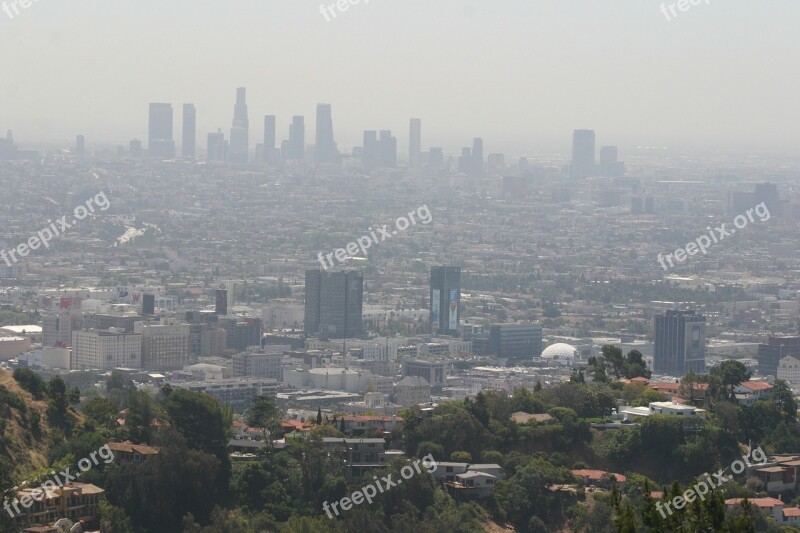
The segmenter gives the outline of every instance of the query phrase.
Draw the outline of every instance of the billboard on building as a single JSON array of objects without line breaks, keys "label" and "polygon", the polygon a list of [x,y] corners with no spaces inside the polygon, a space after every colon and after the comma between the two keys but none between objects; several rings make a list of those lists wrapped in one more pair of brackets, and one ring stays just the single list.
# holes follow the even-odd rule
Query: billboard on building
[{"label": "billboard on building", "polygon": [[431,312],[431,322],[435,324],[439,324],[440,310],[440,290],[435,289],[432,291]]},{"label": "billboard on building", "polygon": [[458,290],[456,289],[450,289],[449,308],[449,324],[448,326],[450,330],[456,330],[458,325],[458,303],[459,305]]}]

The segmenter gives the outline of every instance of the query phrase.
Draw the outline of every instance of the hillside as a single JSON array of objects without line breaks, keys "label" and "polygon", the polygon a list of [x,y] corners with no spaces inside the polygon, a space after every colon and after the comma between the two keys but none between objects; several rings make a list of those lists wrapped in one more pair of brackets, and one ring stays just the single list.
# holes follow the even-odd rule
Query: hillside
[{"label": "hillside", "polygon": [[[19,476],[48,466],[47,461],[47,452],[52,443],[52,434],[47,419],[47,402],[34,400],[31,394],[20,387],[9,372],[0,371],[0,457],[7,459],[13,467],[14,476]],[[37,430],[35,426],[37,417],[39,421]]]}]

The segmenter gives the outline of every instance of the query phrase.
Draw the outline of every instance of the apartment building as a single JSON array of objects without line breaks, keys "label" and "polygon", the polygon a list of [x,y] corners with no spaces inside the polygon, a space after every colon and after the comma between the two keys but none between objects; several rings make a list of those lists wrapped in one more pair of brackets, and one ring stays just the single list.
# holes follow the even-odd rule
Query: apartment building
[{"label": "apartment building", "polygon": [[190,328],[189,324],[138,322],[134,326],[134,332],[141,335],[142,353],[142,368],[155,371],[178,370],[192,363],[194,359],[190,347]]},{"label": "apartment building", "polygon": [[113,330],[105,331],[91,330],[87,331],[74,331],[72,335],[72,348],[73,346],[71,370],[111,370],[115,368],[142,368],[142,335],[138,333],[127,333]]}]

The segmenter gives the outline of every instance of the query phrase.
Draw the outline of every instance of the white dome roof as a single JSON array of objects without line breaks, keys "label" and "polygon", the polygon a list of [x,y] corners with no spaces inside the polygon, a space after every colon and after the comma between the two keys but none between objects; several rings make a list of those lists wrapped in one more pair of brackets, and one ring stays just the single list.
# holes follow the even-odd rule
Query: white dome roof
[{"label": "white dome roof", "polygon": [[542,358],[551,359],[562,359],[577,358],[578,352],[576,348],[566,343],[557,343],[545,348],[541,355]]}]

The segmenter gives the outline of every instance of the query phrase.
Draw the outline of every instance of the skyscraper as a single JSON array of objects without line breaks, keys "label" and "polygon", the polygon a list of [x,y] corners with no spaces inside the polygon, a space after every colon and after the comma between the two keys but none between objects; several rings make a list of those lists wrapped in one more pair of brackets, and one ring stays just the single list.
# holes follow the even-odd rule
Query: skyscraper
[{"label": "skyscraper", "polygon": [[430,317],[432,332],[444,335],[459,336],[458,328],[460,323],[460,315],[459,311],[461,271],[460,267],[439,266],[431,268],[430,287]]},{"label": "skyscraper", "polygon": [[776,376],[779,363],[781,358],[788,356],[800,358],[800,337],[794,336],[789,336],[779,337],[769,336],[767,343],[759,344],[757,356],[759,374],[763,376]]},{"label": "skyscraper", "polygon": [[573,135],[572,160],[570,175],[574,178],[585,178],[595,174],[595,132],[592,130],[574,130]]},{"label": "skyscraper", "polygon": [[397,141],[396,137],[392,136],[390,130],[381,130],[379,138],[380,153],[379,162],[381,167],[393,168],[397,166]]},{"label": "skyscraper", "polygon": [[315,159],[317,163],[333,163],[338,161],[338,150],[334,138],[331,104],[318,104],[316,112],[316,131],[315,154]]},{"label": "skyscraper", "polygon": [[228,150],[227,144],[225,140],[224,134],[220,128],[216,133],[208,133],[207,150],[207,161],[212,162],[223,162],[227,160]]},{"label": "skyscraper", "polygon": [[168,103],[151,103],[149,107],[149,124],[148,153],[151,157],[170,158],[174,157],[175,151],[173,133],[173,112],[172,105]]},{"label": "skyscraper", "polygon": [[409,148],[409,161],[408,165],[409,169],[415,169],[420,168],[421,164],[421,119],[412,118],[410,121]]},{"label": "skyscraper", "polygon": [[264,138],[262,152],[262,162],[267,163],[272,163],[276,161],[275,153],[276,147],[276,117],[273,115],[266,115],[264,119]]},{"label": "skyscraper", "polygon": [[663,315],[655,316],[655,339],[653,371],[658,374],[663,374],[677,377],[681,377],[690,370],[700,373],[705,372],[705,354],[706,318],[695,311],[681,311],[669,310]]},{"label": "skyscraper", "polygon": [[236,101],[234,109],[234,115],[230,138],[230,143],[229,160],[234,163],[239,164],[245,164],[248,162],[249,142],[249,124],[246,100],[246,89],[242,87],[237,88]]},{"label": "skyscraper", "polygon": [[129,144],[129,149],[131,157],[137,158],[142,156],[142,144],[140,140],[136,139],[132,139]]},{"label": "skyscraper", "polygon": [[378,136],[377,131],[371,130],[366,130],[363,135],[363,140],[362,163],[365,168],[374,168],[379,164],[380,156],[380,147],[378,141]]},{"label": "skyscraper", "polygon": [[472,175],[473,163],[474,160],[472,154],[470,147],[464,147],[461,154],[458,159],[458,172],[468,175]]},{"label": "skyscraper", "polygon": [[289,140],[282,144],[281,150],[283,159],[288,160],[305,160],[305,137],[304,116],[294,116],[290,128]]},{"label": "skyscraper", "polygon": [[625,166],[623,162],[618,161],[618,150],[616,146],[602,146],[600,149],[600,162],[599,167],[600,175],[606,177],[615,177],[624,175],[625,171]]},{"label": "skyscraper", "polygon": [[358,271],[344,271],[332,272],[317,270],[306,270],[304,332],[308,335],[320,335],[330,338],[348,338],[361,336],[362,331],[363,299],[363,274]]},{"label": "skyscraper", "polygon": [[484,165],[483,142],[482,138],[476,138],[473,140],[471,174],[474,176],[482,176],[484,172]]},{"label": "skyscraper", "polygon": [[183,111],[182,145],[182,157],[190,159],[194,159],[196,155],[196,107],[192,104],[183,104]]}]

